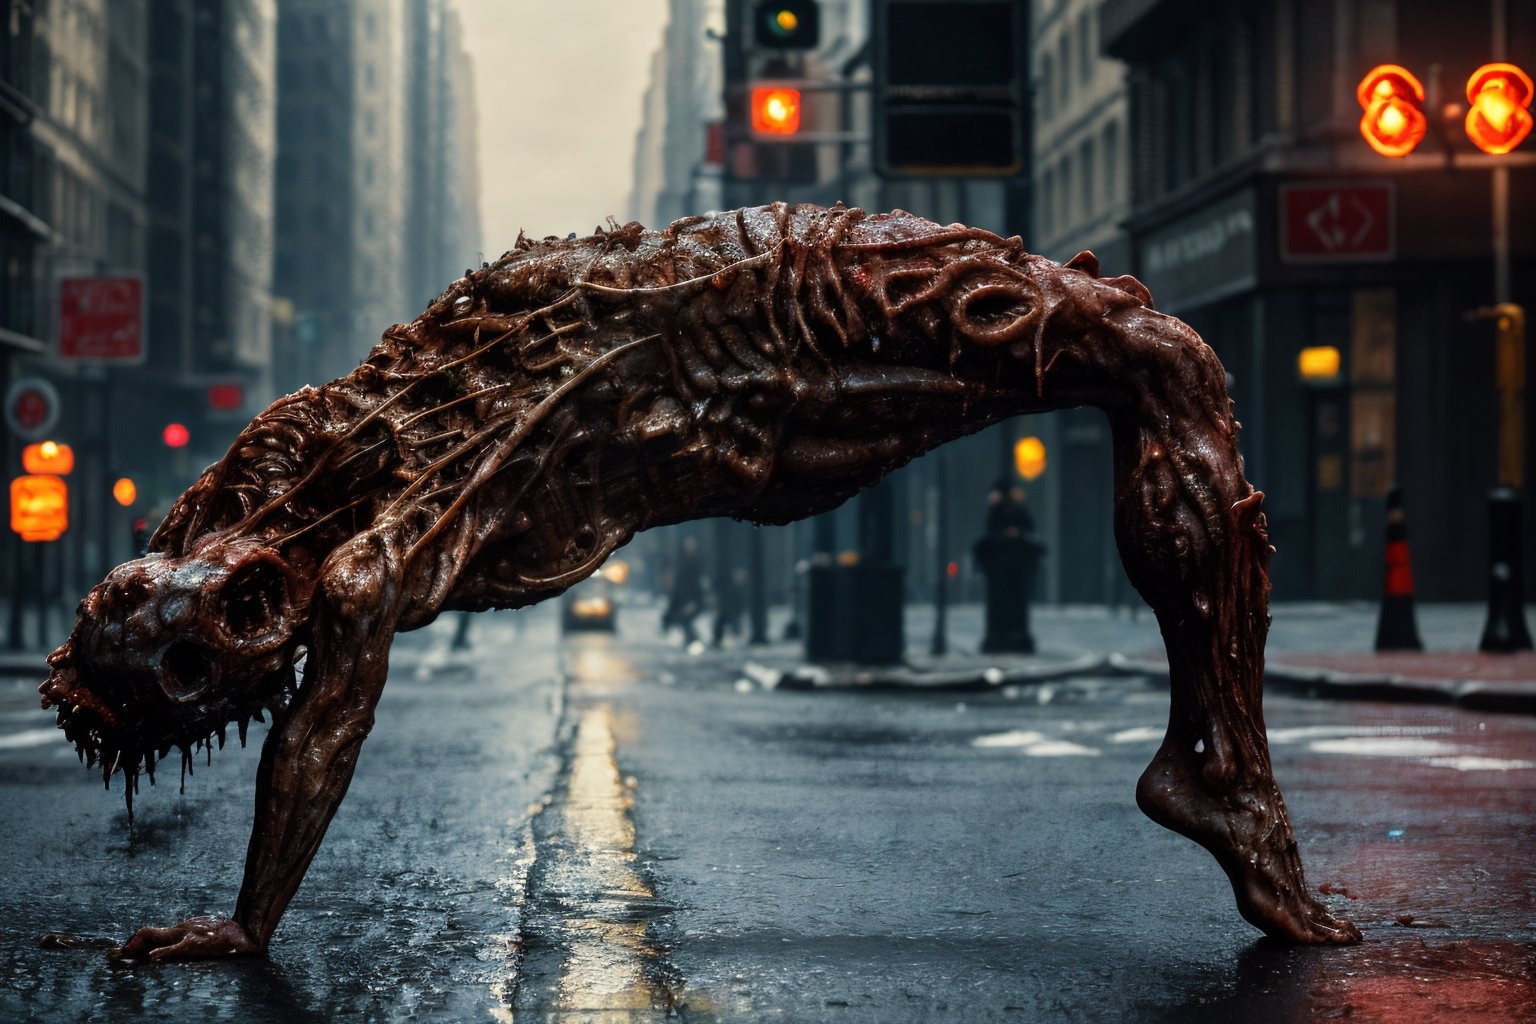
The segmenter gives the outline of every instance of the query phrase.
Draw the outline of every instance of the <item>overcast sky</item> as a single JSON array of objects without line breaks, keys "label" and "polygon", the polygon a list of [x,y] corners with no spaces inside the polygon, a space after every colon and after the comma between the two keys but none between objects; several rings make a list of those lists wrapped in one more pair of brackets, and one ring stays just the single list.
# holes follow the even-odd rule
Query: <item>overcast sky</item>
[{"label": "overcast sky", "polygon": [[473,56],[479,109],[485,259],[493,259],[511,247],[520,228],[533,237],[576,231],[585,235],[611,214],[622,222],[633,217],[628,205],[634,142],[651,55],[659,44],[666,19],[666,0],[455,0],[465,22],[467,48]]}]

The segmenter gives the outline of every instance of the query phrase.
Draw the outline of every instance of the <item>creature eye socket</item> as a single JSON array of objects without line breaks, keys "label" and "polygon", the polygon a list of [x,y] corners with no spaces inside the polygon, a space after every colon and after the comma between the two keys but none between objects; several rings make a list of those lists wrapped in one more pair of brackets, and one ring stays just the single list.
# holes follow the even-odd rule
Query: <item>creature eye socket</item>
[{"label": "creature eye socket", "polygon": [[286,595],[286,582],[280,568],[268,563],[258,563],[236,571],[221,592],[223,618],[233,636],[253,638],[267,631],[279,617],[284,607]]},{"label": "creature eye socket", "polygon": [[206,653],[197,644],[187,641],[178,641],[168,648],[162,660],[160,676],[162,690],[174,701],[186,701],[195,699],[202,695],[212,681],[212,664]]}]

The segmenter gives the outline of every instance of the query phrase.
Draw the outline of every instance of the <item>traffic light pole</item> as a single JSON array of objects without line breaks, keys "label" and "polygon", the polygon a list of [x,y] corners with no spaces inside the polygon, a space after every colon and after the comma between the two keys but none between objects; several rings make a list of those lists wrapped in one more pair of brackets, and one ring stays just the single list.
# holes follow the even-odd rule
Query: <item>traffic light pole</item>
[{"label": "traffic light pole", "polygon": [[1533,643],[1524,618],[1522,521],[1521,498],[1524,458],[1525,319],[1522,307],[1506,302],[1470,313],[1470,318],[1495,320],[1497,327],[1497,383],[1500,394],[1498,459],[1500,484],[1489,495],[1489,582],[1488,615],[1479,648],[1484,651],[1531,650]]}]

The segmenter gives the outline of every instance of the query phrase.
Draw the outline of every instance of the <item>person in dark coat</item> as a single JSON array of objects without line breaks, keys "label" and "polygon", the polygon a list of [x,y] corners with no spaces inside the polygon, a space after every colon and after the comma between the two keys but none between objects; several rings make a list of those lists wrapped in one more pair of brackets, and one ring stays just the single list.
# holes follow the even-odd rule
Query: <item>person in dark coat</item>
[{"label": "person in dark coat", "polygon": [[978,567],[987,579],[985,630],[982,646],[983,652],[1013,652],[1032,653],[1036,650],[1029,623],[1029,598],[1042,548],[1034,535],[1034,521],[1027,507],[1022,488],[1000,479],[988,493],[988,508],[985,534],[974,544],[973,555]]},{"label": "person in dark coat", "polygon": [[705,576],[703,560],[697,539],[687,535],[682,541],[677,560],[674,566],[667,607],[662,618],[662,627],[664,632],[672,628],[681,628],[684,646],[689,646],[699,639],[694,623],[695,618],[703,611],[705,595]]}]

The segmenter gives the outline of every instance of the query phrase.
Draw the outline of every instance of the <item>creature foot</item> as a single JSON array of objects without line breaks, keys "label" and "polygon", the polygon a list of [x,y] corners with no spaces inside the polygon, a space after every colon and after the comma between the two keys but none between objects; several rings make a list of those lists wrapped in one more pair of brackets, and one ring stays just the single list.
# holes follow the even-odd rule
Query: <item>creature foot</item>
[{"label": "creature foot", "polygon": [[1216,773],[1202,771],[1201,755],[1180,742],[1175,750],[1170,739],[1138,781],[1137,804],[1154,821],[1199,843],[1213,854],[1231,881],[1241,916],[1268,935],[1286,942],[1314,944],[1354,944],[1363,938],[1353,923],[1337,918],[1308,892],[1296,843],[1279,789],[1265,767],[1262,777],[1213,781],[1209,776]]},{"label": "creature foot", "polygon": [[121,961],[146,959],[155,961],[213,959],[261,953],[261,948],[242,926],[230,918],[197,917],[168,928],[141,928],[123,945],[109,951],[110,959]]}]

